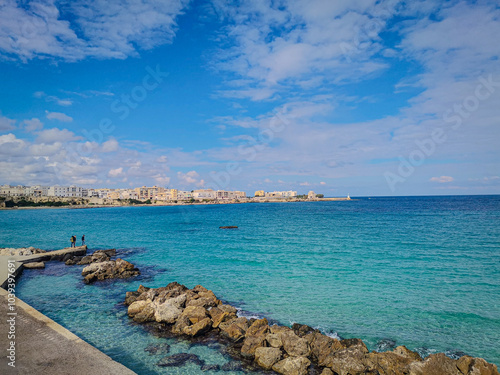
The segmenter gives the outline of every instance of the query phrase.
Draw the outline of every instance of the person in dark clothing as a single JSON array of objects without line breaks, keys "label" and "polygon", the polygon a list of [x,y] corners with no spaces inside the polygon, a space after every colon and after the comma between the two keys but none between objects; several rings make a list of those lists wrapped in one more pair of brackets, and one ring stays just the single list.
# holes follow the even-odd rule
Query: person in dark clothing
[{"label": "person in dark clothing", "polygon": [[71,236],[70,243],[71,241],[71,247],[74,247],[75,245],[75,236]]},{"label": "person in dark clothing", "polygon": [[82,239],[81,237],[82,242],[82,246],[86,245],[85,244],[85,235],[82,235]]}]

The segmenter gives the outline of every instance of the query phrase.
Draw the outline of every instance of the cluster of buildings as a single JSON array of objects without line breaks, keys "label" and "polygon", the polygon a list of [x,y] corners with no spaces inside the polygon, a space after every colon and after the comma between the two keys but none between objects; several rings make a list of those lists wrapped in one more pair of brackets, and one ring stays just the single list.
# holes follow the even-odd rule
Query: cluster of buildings
[{"label": "cluster of buildings", "polygon": [[[130,189],[113,189],[103,188],[97,189],[74,186],[16,186],[4,185],[0,187],[0,197],[47,197],[70,198],[95,198],[109,200],[126,200],[131,199],[143,201],[182,201],[189,200],[206,201],[210,200],[219,201],[226,201],[247,199],[246,193],[241,191],[231,191],[207,189],[201,189],[189,191],[159,187],[159,186],[148,187],[144,186]],[[280,191],[266,192],[263,190],[255,191],[255,200],[297,198],[297,191]],[[308,195],[309,200],[317,196],[311,191]]]},{"label": "cluster of buildings", "polygon": [[121,199],[150,200],[166,201],[189,200],[193,199],[198,200],[233,200],[246,198],[246,193],[241,191],[232,191],[205,189],[186,191],[175,189],[170,189],[157,186],[149,187],[145,186],[131,189],[110,189],[106,188],[96,189],[73,186],[16,186],[4,185],[0,187],[0,196],[7,197],[52,197],[69,198],[73,197],[78,198],[95,198],[115,200]]}]

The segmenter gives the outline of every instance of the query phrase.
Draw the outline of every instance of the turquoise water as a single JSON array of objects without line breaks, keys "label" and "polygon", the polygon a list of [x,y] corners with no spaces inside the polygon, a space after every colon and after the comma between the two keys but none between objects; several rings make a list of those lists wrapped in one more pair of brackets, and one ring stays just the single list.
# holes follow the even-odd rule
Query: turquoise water
[{"label": "turquoise water", "polygon": [[[18,296],[109,355],[140,374],[201,374],[200,367],[191,364],[179,369],[163,369],[154,365],[163,355],[150,355],[143,350],[151,342],[165,342],[129,321],[123,302],[125,291],[134,290],[141,284],[157,288],[175,280],[190,287],[201,284],[215,292],[218,297],[238,306],[248,315],[263,316],[283,324],[298,322],[316,327],[334,336],[362,338],[371,349],[379,349],[391,341],[426,355],[443,351],[452,356],[464,353],[500,364],[500,196],[367,198],[345,202],[266,203],[255,204],[164,207],[134,207],[75,210],[61,209],[0,211],[0,247],[34,246],[46,249],[55,249],[69,246],[69,235],[85,235],[90,249],[116,247],[121,256],[137,265],[144,273],[132,281],[113,281],[87,286],[82,284],[79,266],[69,267],[57,262],[48,263],[46,270],[26,270],[18,283]],[[230,360],[217,347],[193,346],[186,342],[169,339],[171,353],[188,352],[197,354],[208,363],[223,364]],[[238,230],[218,230],[220,225],[238,225]]]}]

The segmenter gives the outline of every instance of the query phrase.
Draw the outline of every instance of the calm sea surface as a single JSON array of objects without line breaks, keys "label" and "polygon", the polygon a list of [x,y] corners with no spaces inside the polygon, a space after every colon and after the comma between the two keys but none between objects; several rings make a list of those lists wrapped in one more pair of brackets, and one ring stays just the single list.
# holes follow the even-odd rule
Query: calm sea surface
[{"label": "calm sea surface", "polygon": [[[143,274],[132,281],[108,281],[87,286],[82,283],[81,266],[67,266],[58,262],[49,262],[45,270],[26,270],[18,282],[17,291],[19,297],[115,359],[141,374],[201,374],[201,369],[193,364],[180,368],[159,368],[155,364],[163,355],[150,355],[143,350],[149,343],[165,342],[129,320],[123,301],[126,291],[135,290],[141,284],[157,288],[175,280],[190,287],[200,284],[214,291],[217,296],[241,308],[241,315],[265,317],[282,324],[297,322],[316,327],[333,336],[362,338],[372,350],[404,345],[425,355],[443,351],[452,356],[468,353],[500,365],[500,196],[461,196],[457,197],[427,197],[363,198],[346,202],[275,203],[165,207],[142,207],[0,211],[0,247],[34,246],[44,249],[56,249],[69,246],[69,236],[86,234],[88,249],[117,248],[119,255],[137,265]],[[230,360],[215,348],[191,345],[185,341],[167,340],[171,345],[171,353],[188,352],[197,354],[209,364],[224,364]],[[238,230],[218,230],[221,225],[238,225]]]}]

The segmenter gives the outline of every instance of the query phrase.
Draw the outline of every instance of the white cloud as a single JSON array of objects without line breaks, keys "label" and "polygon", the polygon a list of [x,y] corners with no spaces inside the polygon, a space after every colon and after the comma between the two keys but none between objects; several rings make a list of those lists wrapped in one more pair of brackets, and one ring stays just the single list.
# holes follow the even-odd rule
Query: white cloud
[{"label": "white cloud", "polygon": [[324,181],[320,182],[320,185],[324,186],[325,184],[326,186],[326,182],[322,182]]},{"label": "white cloud", "polygon": [[119,148],[119,144],[117,140],[113,138],[112,138],[107,141],[104,142],[101,146],[101,151],[104,152],[113,152],[118,150]]},{"label": "white cloud", "polygon": [[63,142],[67,142],[82,139],[82,137],[77,136],[72,132],[66,129],[51,128],[37,132],[37,140],[36,138],[37,143],[46,143]]},{"label": "white cloud", "polygon": [[57,112],[52,112],[46,111],[46,118],[50,120],[57,120],[63,122],[72,122],[73,120],[73,118],[63,113]]},{"label": "white cloud", "polygon": [[43,123],[37,118],[33,118],[30,120],[24,120],[23,122],[24,128],[27,132],[31,132],[42,129],[43,127]]},{"label": "white cloud", "polygon": [[110,177],[115,178],[124,176],[123,171],[123,167],[119,167],[119,168],[109,170],[108,175]]},{"label": "white cloud", "polygon": [[177,174],[177,178],[179,182],[182,186],[196,186],[200,187],[204,186],[205,182],[204,180],[199,178],[200,176],[197,172],[193,170],[186,173],[178,172]]},{"label": "white cloud", "polygon": [[22,5],[14,0],[4,0],[0,14],[0,51],[7,56],[14,56],[24,60],[50,57],[73,61],[89,57],[122,59],[137,54],[136,48],[149,49],[159,45],[171,42],[175,35],[176,25],[176,18],[188,4],[189,0],[174,0],[170,1],[154,0],[146,2],[130,0],[119,2],[109,2],[94,0],[69,2],[63,7],[54,0],[34,0]]},{"label": "white cloud", "polygon": [[0,115],[0,131],[9,131],[15,129],[15,125],[16,121]]},{"label": "white cloud", "polygon": [[442,183],[446,183],[453,182],[454,180],[454,178],[450,176],[442,176],[438,177],[433,177],[428,181]]},{"label": "white cloud", "polygon": [[287,90],[292,86],[308,89],[320,87],[325,83],[341,83],[359,79],[388,68],[387,64],[375,55],[384,48],[378,34],[385,29],[387,21],[396,11],[394,2],[352,1],[340,1],[314,0],[305,2],[293,1],[271,2],[266,0],[240,3],[236,6],[230,1],[219,1],[214,3],[215,11],[230,22],[225,33],[232,49],[221,50],[218,56],[219,61],[216,65],[218,69],[236,74],[236,79],[231,82],[237,89],[225,91],[226,96],[247,97],[257,101],[270,98],[277,92]]}]

